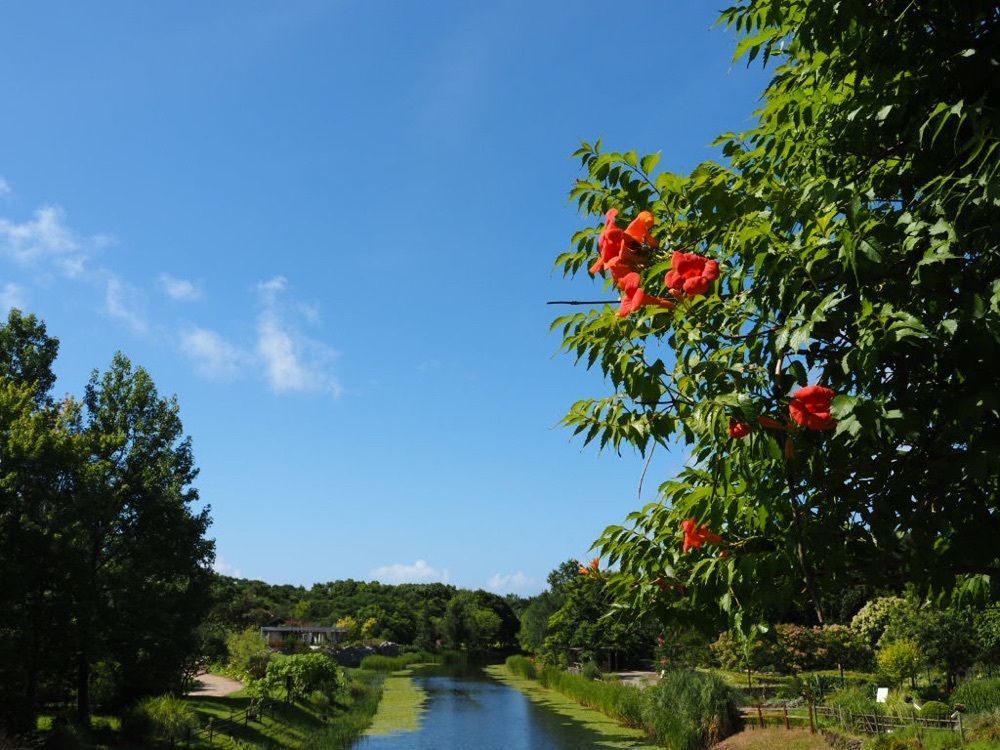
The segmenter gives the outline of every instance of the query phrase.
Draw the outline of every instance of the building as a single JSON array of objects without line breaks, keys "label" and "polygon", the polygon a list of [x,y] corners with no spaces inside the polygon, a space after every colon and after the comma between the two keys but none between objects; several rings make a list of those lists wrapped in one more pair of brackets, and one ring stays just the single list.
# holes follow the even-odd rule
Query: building
[{"label": "building", "polygon": [[260,628],[261,634],[269,647],[278,648],[287,641],[292,639],[299,640],[308,647],[316,649],[321,648],[336,647],[348,631],[344,628],[307,625],[283,625],[264,626]]}]

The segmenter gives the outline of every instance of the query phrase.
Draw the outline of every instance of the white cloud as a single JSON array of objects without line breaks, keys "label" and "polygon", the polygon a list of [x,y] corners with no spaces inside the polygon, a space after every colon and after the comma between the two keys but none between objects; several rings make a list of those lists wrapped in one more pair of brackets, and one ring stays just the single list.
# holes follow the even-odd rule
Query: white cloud
[{"label": "white cloud", "polygon": [[196,371],[210,379],[232,379],[250,359],[249,355],[238,347],[229,342],[216,332],[208,329],[196,327],[183,332],[180,337],[180,348],[182,353],[194,361]]},{"label": "white cloud", "polygon": [[377,567],[370,571],[371,578],[380,582],[393,584],[404,583],[445,582],[449,581],[449,571],[435,569],[424,560],[418,559],[412,564],[400,563]]},{"label": "white cloud", "polygon": [[177,278],[167,274],[161,274],[159,278],[160,285],[165,294],[172,299],[179,301],[192,301],[202,298],[202,290],[200,284],[186,279]]},{"label": "white cloud", "polygon": [[212,567],[215,572],[221,575],[239,578],[242,574],[241,570],[228,563],[223,557],[217,555]]},{"label": "white cloud", "polygon": [[539,588],[538,582],[534,579],[526,575],[520,571],[508,574],[497,573],[491,576],[487,584],[487,589],[499,593],[517,593],[536,592]]},{"label": "white cloud", "polygon": [[23,287],[13,282],[6,282],[0,289],[0,311],[6,312],[13,308],[25,309],[26,305],[26,295]]},{"label": "white cloud", "polygon": [[255,351],[263,366],[266,379],[275,393],[303,392],[327,392],[336,396],[340,394],[341,387],[331,371],[333,361],[338,353],[325,344],[302,334],[293,324],[285,307],[281,305],[279,297],[287,289],[287,279],[281,275],[257,285],[258,294],[263,308],[258,317]]},{"label": "white cloud", "polygon": [[116,276],[108,273],[105,288],[105,309],[110,316],[122,322],[136,333],[145,333],[148,329],[148,324],[138,308],[136,301],[136,293],[131,287],[127,286]]},{"label": "white cloud", "polygon": [[66,225],[64,211],[59,206],[43,206],[35,211],[32,219],[19,223],[0,217],[0,251],[17,262],[26,265],[49,261],[65,276],[76,277],[82,275],[87,257],[95,251],[109,244],[111,240],[107,235],[95,235],[82,238]]},{"label": "white cloud", "polygon": [[12,194],[12,189],[9,183],[4,178],[0,177],[0,196],[4,196]]}]

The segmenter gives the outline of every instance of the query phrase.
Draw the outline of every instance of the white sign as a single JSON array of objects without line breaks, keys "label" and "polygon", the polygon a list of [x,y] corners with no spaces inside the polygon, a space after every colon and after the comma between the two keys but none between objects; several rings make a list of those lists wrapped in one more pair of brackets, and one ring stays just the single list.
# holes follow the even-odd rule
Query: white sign
[{"label": "white sign", "polygon": [[886,703],[888,696],[889,688],[885,687],[878,687],[876,694],[876,703]]}]

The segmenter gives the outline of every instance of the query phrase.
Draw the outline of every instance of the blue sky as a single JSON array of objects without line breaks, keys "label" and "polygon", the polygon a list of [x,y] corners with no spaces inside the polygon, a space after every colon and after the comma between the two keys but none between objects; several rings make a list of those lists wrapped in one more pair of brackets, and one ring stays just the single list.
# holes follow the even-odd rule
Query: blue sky
[{"label": "blue sky", "polygon": [[[213,511],[219,570],[275,582],[307,584],[334,579],[445,580],[463,586],[531,594],[544,586],[545,573],[567,557],[583,557],[600,530],[638,506],[639,457],[586,450],[556,423],[573,399],[607,392],[599,376],[576,369],[547,329],[554,312],[544,301],[588,292],[588,281],[565,282],[551,265],[581,221],[566,200],[577,166],[568,156],[580,140],[602,136],[609,147],[663,152],[663,167],[683,170],[714,154],[707,144],[720,132],[747,126],[763,84],[762,72],[731,64],[732,37],[713,27],[713,5],[692,1],[608,4],[592,2],[240,2],[205,3],[8,3],[0,14],[0,304],[35,311],[61,340],[58,391],[79,394],[92,367],[105,368],[117,349],[150,370],[163,393],[177,393],[201,470],[198,487]],[[679,457],[662,455],[653,462],[643,499],[678,466]]]}]

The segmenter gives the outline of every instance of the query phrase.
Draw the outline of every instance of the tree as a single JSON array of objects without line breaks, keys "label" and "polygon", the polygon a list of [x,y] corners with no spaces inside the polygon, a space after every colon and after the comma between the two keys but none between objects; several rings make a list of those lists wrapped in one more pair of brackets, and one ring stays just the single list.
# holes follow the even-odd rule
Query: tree
[{"label": "tree", "polygon": [[994,604],[976,615],[975,627],[978,661],[986,665],[991,669],[1000,663],[1000,604]]},{"label": "tree", "polygon": [[92,666],[99,660],[113,661],[120,669],[122,695],[131,696],[154,694],[178,687],[185,656],[196,647],[195,629],[210,608],[210,566],[214,556],[214,543],[204,537],[209,521],[209,508],[192,508],[199,496],[191,485],[196,475],[190,440],[184,436],[176,399],[161,399],[149,374],[118,353],[103,376],[95,372],[86,387],[76,438],[87,454],[75,480],[72,521],[64,530],[71,552],[72,599],[74,622],[71,634],[76,650],[77,717],[86,722],[90,712],[89,690]]},{"label": "tree", "polygon": [[877,661],[880,672],[895,680],[897,684],[901,685],[904,679],[909,678],[914,687],[916,683],[916,678],[926,663],[918,644],[911,640],[899,640],[886,645],[879,650],[877,656]]},{"label": "tree", "polygon": [[929,666],[939,667],[945,674],[948,686],[953,688],[959,675],[974,662],[976,648],[973,619],[970,612],[947,608],[943,609],[927,603],[923,607],[910,606],[896,609],[891,613],[888,624],[882,637],[882,643],[906,641],[915,643]]},{"label": "tree", "polygon": [[359,632],[359,627],[355,618],[349,615],[345,615],[336,621],[336,627],[345,629],[346,631],[344,637],[345,642],[351,642],[357,640]]},{"label": "tree", "polygon": [[226,642],[229,664],[254,678],[259,679],[264,677],[271,654],[259,630],[255,628],[248,628],[240,632],[229,634]]},{"label": "tree", "polygon": [[872,600],[865,604],[852,620],[851,629],[873,649],[879,642],[892,621],[902,619],[912,612],[912,605],[900,597],[881,597]]},{"label": "tree", "polygon": [[648,612],[658,607],[689,608],[711,624],[723,619],[744,630],[808,603],[816,624],[826,623],[822,592],[860,581],[893,591],[912,581],[921,593],[978,588],[999,569],[997,512],[1000,369],[989,365],[1000,356],[1000,227],[995,189],[1000,122],[991,51],[1000,43],[995,3],[891,0],[742,0],[721,15],[740,34],[737,56],[777,63],[753,128],[718,139],[725,163],[705,162],[688,174],[655,171],[660,155],[606,152],[598,141],[576,151],[586,173],[570,194],[588,215],[605,216],[605,227],[584,227],[556,263],[572,276],[588,266],[623,295],[618,316],[610,305],[568,314],[554,323],[579,361],[602,370],[614,389],[608,396],[576,402],[564,420],[574,431],[613,449],[685,446],[689,465],[661,486],[662,503],[650,504],[599,539],[601,552],[624,571],[616,585],[619,599]]}]

